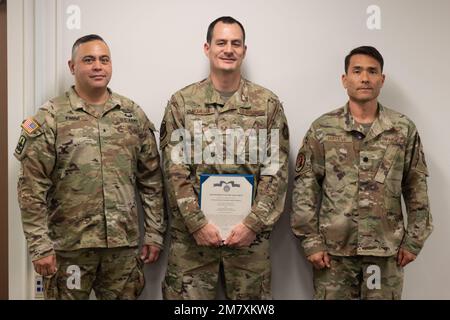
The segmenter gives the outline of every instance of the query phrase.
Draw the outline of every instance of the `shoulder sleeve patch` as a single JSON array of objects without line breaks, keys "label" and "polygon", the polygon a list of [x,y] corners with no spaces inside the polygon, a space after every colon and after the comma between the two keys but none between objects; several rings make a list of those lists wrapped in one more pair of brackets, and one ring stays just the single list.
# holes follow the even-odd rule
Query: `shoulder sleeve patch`
[{"label": "shoulder sleeve patch", "polygon": [[289,138],[289,130],[288,126],[286,122],[285,123],[284,121],[282,130],[282,134],[284,138],[284,139],[288,140]]},{"label": "shoulder sleeve patch", "polygon": [[29,135],[30,135],[40,128],[40,126],[36,120],[32,117],[30,117],[23,121],[23,122],[21,126],[25,132]]},{"label": "shoulder sleeve patch", "polygon": [[18,142],[17,147],[16,145],[15,153],[19,156],[21,155],[24,149],[25,145],[27,141],[27,139],[25,135],[21,135]]},{"label": "shoulder sleeve patch", "polygon": [[163,142],[165,139],[167,135],[166,122],[167,121],[163,120],[160,127],[160,143],[164,143]]},{"label": "shoulder sleeve patch", "polygon": [[299,173],[303,170],[305,166],[306,160],[305,154],[302,152],[300,152],[297,157],[295,169],[296,172]]}]

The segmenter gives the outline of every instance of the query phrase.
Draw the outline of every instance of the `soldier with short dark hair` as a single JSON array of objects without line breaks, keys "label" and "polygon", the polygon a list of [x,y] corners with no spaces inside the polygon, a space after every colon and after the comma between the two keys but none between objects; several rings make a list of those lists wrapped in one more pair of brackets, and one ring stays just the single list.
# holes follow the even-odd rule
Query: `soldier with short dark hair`
[{"label": "soldier with short dark hair", "polygon": [[[416,259],[432,229],[432,220],[429,208],[426,179],[428,171],[419,134],[413,122],[405,116],[382,105],[377,99],[385,79],[382,56],[374,47],[364,46],[353,49],[345,59],[345,73],[341,78],[350,100],[345,106],[323,115],[314,121],[306,135],[297,157],[291,223],[293,231],[300,239],[307,258],[314,266],[315,299],[400,299],[403,285],[403,267]],[[401,206],[401,195],[405,200],[407,212],[407,223],[405,228]]]},{"label": "soldier with short dark hair", "polygon": [[[17,187],[24,231],[35,270],[44,277],[44,295],[46,299],[88,299],[92,288],[98,299],[137,299],[144,286],[141,258],[146,264],[156,261],[163,246],[163,235],[165,228],[163,209],[163,189],[159,155],[154,135],[155,128],[138,105],[129,99],[111,91],[107,86],[111,78],[112,66],[110,50],[104,40],[99,35],[87,35],[74,42],[69,68],[75,79],[75,85],[63,95],[46,102],[33,117],[29,117],[22,124],[22,132],[14,155],[22,163]],[[144,211],[145,236],[140,259],[138,255],[139,232],[135,185],[139,192]]]},{"label": "soldier with short dark hair", "polygon": [[[160,146],[163,156],[163,163],[169,202],[172,213],[171,226],[171,242],[168,266],[163,286],[163,296],[167,299],[215,299],[220,270],[223,270],[226,297],[230,299],[267,299],[271,297],[271,270],[269,254],[269,239],[271,231],[283,210],[287,186],[289,135],[287,123],[282,106],[277,96],[270,91],[243,78],[241,74],[241,65],[246,53],[245,33],[241,23],[231,17],[220,17],[211,23],[208,30],[204,51],[210,62],[210,74],[207,79],[190,85],[176,92],[168,102],[161,128]],[[220,234],[219,229],[205,215],[199,206],[200,174],[248,174],[254,176],[255,188],[252,209],[243,220],[232,228],[230,234]],[[265,147],[266,143],[260,143],[259,147],[249,148],[251,138],[247,135],[238,135],[237,139],[243,142],[245,149],[233,153],[236,142],[226,145],[226,138],[239,131],[244,132],[254,130],[259,137],[267,137],[266,144],[277,146],[271,155],[275,161],[250,160],[249,154]],[[178,161],[179,140],[172,137],[181,132],[186,137],[194,137],[194,153],[184,157],[185,162]],[[207,135],[211,131],[219,132],[213,142]],[[195,157],[197,146],[200,150],[200,160]],[[231,155],[232,159],[225,160],[225,155]],[[274,133],[280,134],[272,139]],[[208,154],[207,159],[201,156]],[[198,127],[201,134],[196,133]]]}]

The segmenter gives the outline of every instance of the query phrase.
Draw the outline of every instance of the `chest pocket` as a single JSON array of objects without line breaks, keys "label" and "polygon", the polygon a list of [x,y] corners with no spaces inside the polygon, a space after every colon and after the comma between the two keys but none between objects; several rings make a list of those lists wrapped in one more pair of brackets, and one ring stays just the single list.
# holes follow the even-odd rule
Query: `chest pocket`
[{"label": "chest pocket", "polygon": [[326,171],[325,182],[325,186],[329,189],[336,191],[339,191],[349,184],[358,182],[358,172],[355,166],[355,153],[351,137],[333,137],[326,137],[324,142],[325,162]]},{"label": "chest pocket", "polygon": [[[202,106],[195,104],[186,104],[185,109],[185,129],[191,134],[189,143],[193,143],[193,148],[190,149],[194,151],[190,156],[193,157],[198,156],[198,151],[200,151],[201,161],[204,161],[203,157],[203,153],[209,144],[212,144],[207,148],[211,148],[216,145],[208,141],[206,136],[208,136],[214,133],[214,131],[208,129],[213,129],[217,128],[216,121],[216,111],[214,106]],[[196,158],[192,162],[197,162],[200,160]]]},{"label": "chest pocket", "polygon": [[109,128],[104,132],[102,127],[101,133],[107,140],[109,145],[116,145],[122,149],[125,145],[128,148],[139,148],[140,144],[139,137],[141,133],[139,121],[135,116],[130,113],[118,113],[110,116],[107,120],[106,124],[110,123]]},{"label": "chest pocket", "polygon": [[191,106],[186,104],[185,121],[185,127],[193,136],[194,132],[194,129],[199,130],[201,127],[203,131],[208,128],[212,128],[216,127],[216,111],[213,106],[209,107],[205,106],[204,107],[196,105]]},{"label": "chest pocket", "polygon": [[248,129],[267,129],[267,118],[265,110],[260,109],[246,108],[238,108],[238,124],[244,131]]},{"label": "chest pocket", "polygon": [[[387,147],[383,158],[379,166],[375,176],[374,180],[380,183],[385,185],[388,190],[395,195],[399,195],[401,192],[401,186],[402,172],[401,168],[397,168],[395,166],[396,160],[399,154],[400,146],[391,144]],[[397,169],[401,171],[397,174]]]},{"label": "chest pocket", "polygon": [[260,129],[267,129],[267,116],[265,110],[253,107],[251,108],[239,108],[237,111],[236,127],[242,128],[245,133],[245,143],[244,145],[245,155],[244,155],[246,163],[254,164],[263,161],[264,153],[266,153],[271,148],[265,149],[261,143],[266,140],[261,140],[260,134],[268,135],[268,132],[261,132]]},{"label": "chest pocket", "polygon": [[74,156],[77,156],[79,150],[82,150],[91,146],[96,146],[98,143],[98,129],[97,124],[94,120],[89,118],[86,116],[61,116],[58,121],[56,147],[58,155],[60,160],[72,160]]}]

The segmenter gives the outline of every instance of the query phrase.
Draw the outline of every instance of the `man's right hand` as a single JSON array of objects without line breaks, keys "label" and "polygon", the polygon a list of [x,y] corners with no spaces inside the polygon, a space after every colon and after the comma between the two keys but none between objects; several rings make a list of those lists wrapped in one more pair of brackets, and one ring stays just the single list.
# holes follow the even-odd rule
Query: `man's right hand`
[{"label": "man's right hand", "polygon": [[37,273],[43,276],[48,276],[52,275],[57,272],[56,263],[56,257],[55,255],[51,255],[46,257],[33,261],[34,268]]},{"label": "man's right hand", "polygon": [[311,263],[312,263],[315,268],[320,270],[321,269],[325,268],[323,267],[331,268],[330,259],[326,251],[321,251],[316,253],[315,253],[307,257],[307,260]]},{"label": "man's right hand", "polygon": [[194,231],[193,235],[196,241],[197,245],[202,246],[209,246],[218,247],[222,245],[222,238],[219,231],[216,226],[210,223],[209,223],[204,226],[195,232]]}]

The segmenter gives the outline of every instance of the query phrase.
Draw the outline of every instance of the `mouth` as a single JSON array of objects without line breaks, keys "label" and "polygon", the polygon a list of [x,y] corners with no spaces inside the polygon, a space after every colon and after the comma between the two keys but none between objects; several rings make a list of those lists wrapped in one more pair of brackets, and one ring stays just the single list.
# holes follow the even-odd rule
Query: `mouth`
[{"label": "mouth", "polygon": [[106,76],[104,75],[94,75],[89,77],[92,79],[95,80],[102,80],[106,78]]},{"label": "mouth", "polygon": [[369,91],[373,90],[373,88],[369,88],[365,87],[363,88],[359,88],[356,90],[361,91]]},{"label": "mouth", "polygon": [[227,63],[231,63],[236,61],[236,59],[234,58],[221,58],[219,59]]}]

